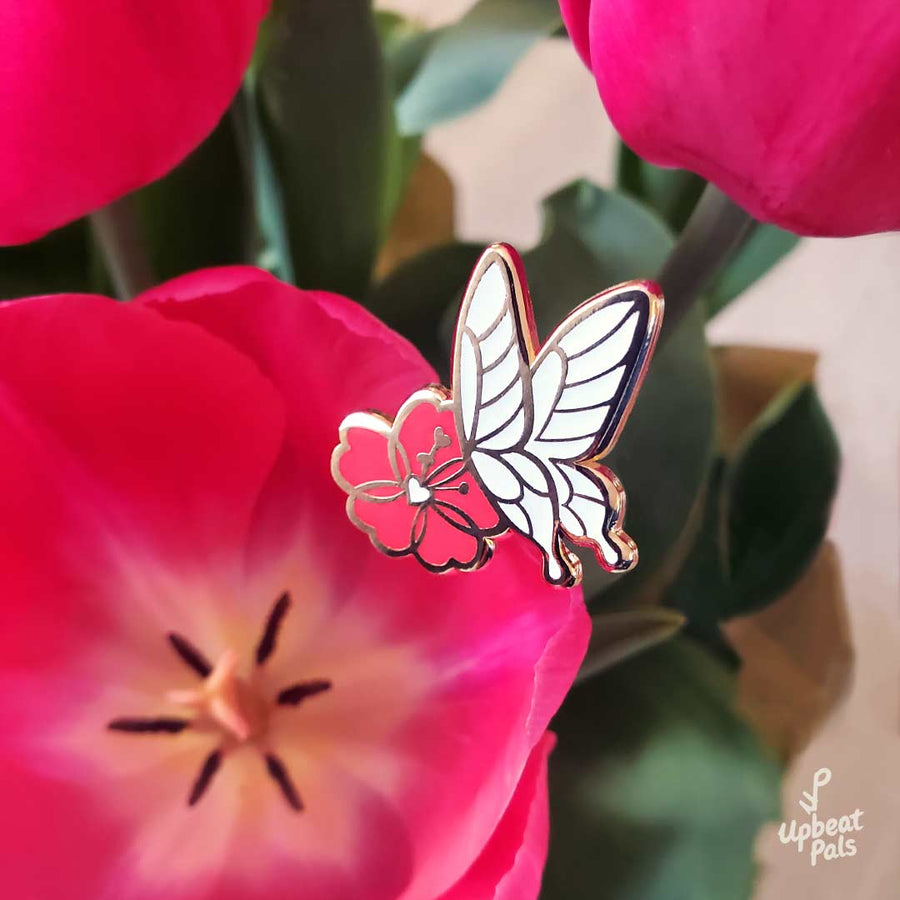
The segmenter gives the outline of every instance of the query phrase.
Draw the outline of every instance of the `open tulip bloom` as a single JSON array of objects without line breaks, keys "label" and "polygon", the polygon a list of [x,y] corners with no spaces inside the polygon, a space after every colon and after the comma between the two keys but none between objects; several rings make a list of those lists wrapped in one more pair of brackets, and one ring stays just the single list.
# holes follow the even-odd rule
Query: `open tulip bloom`
[{"label": "open tulip bloom", "polygon": [[343,495],[327,475],[339,420],[350,410],[373,407],[394,412],[411,390],[436,376],[411,346],[350,301],[331,295],[300,292],[255,269],[234,268],[187,275],[125,306],[94,296],[42,297],[0,305],[0,570],[3,586],[0,676],[4,895],[25,900],[82,897],[244,900],[248,898],[458,900],[536,897],[547,843],[546,759],[553,742],[546,730],[583,657],[590,625],[579,592],[545,586],[531,546],[514,536],[490,567],[476,574],[435,577],[410,559],[388,560],[345,518]]}]

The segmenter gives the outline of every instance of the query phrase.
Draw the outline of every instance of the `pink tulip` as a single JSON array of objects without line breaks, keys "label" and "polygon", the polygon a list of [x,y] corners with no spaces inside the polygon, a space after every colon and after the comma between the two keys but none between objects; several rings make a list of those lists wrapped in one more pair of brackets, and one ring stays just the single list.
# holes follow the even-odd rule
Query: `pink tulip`
[{"label": "pink tulip", "polygon": [[800,234],[842,236],[899,229],[900,223],[900,17],[894,0],[861,0],[857,3],[737,0],[560,0],[561,9],[576,48],[595,75],[607,112],[626,144],[651,163],[686,168],[709,179],[760,221],[775,223]]},{"label": "pink tulip", "polygon": [[258,24],[268,8],[268,0],[158,0],[124,3],[119,0],[11,0],[0,9],[0,245],[27,242],[160,177],[182,160],[214,127],[237,90],[254,45]]},{"label": "pink tulip", "polygon": [[437,378],[413,347],[348,299],[296,290],[253,268],[228,268],[187,275],[125,305],[89,295],[35,298],[0,305],[0,722],[3,896],[49,900],[110,896],[122,900],[528,900],[537,896],[547,842],[546,728],[584,657],[589,625],[580,593],[546,587],[530,545],[512,536],[503,552],[480,573],[432,575],[411,558],[387,559],[345,517],[345,496],[329,475],[329,459],[345,414],[369,406],[393,414],[412,390]]}]

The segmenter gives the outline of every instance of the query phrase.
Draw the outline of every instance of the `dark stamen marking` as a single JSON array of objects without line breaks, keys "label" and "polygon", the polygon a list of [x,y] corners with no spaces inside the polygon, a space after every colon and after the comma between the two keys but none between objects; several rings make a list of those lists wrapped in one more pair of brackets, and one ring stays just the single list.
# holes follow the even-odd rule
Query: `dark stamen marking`
[{"label": "dark stamen marking", "polygon": [[214,750],[206,759],[203,764],[199,774],[191,790],[188,800],[188,806],[194,806],[200,800],[207,790],[213,778],[221,765],[222,758],[222,754],[221,750]]},{"label": "dark stamen marking", "polygon": [[317,679],[298,683],[286,688],[279,693],[277,697],[277,703],[281,705],[297,706],[307,698],[328,690],[332,687],[332,682],[325,679]]},{"label": "dark stamen marking", "polygon": [[176,652],[187,665],[203,678],[207,678],[212,671],[213,667],[200,651],[184,637],[176,633],[172,632],[166,636]]},{"label": "dark stamen marking", "polygon": [[269,753],[264,756],[269,775],[275,780],[288,804],[296,811],[302,811],[304,807],[292,780],[283,762],[274,754]]},{"label": "dark stamen marking", "polygon": [[178,734],[187,728],[190,723],[188,719],[172,718],[117,718],[108,723],[108,730],[136,734]]},{"label": "dark stamen marking", "polygon": [[266,622],[263,634],[256,650],[256,660],[258,666],[264,664],[274,651],[279,630],[290,605],[290,595],[285,591],[278,599],[272,609]]}]

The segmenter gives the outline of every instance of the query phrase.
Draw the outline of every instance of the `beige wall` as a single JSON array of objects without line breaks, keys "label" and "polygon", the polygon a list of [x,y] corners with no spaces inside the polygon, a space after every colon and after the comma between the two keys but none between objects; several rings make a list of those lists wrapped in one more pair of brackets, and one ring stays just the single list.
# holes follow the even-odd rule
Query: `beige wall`
[{"label": "beige wall", "polygon": [[[857,658],[855,681],[847,700],[793,767],[785,787],[785,816],[799,818],[798,799],[819,766],[831,767],[834,776],[821,805],[825,815],[864,809],[858,856],[813,868],[792,849],[780,845],[773,831],[760,837],[760,855],[766,869],[758,890],[758,900],[792,900],[813,895],[820,900],[886,900],[900,896],[900,581],[898,577],[900,394],[900,233],[847,240],[809,240],[716,320],[710,330],[711,340],[813,349],[820,353],[819,383],[824,402],[838,430],[844,453],[843,479],[830,534],[840,547]],[[538,199],[576,176],[586,176],[605,184],[612,178],[614,134],[596,97],[593,83],[565,42],[551,42],[535,49],[489,104],[468,117],[435,130],[428,138],[428,148],[452,174],[457,187],[459,232],[463,238],[497,237],[527,248],[539,235]],[[394,0],[378,4],[436,23],[454,18],[471,0]]]}]

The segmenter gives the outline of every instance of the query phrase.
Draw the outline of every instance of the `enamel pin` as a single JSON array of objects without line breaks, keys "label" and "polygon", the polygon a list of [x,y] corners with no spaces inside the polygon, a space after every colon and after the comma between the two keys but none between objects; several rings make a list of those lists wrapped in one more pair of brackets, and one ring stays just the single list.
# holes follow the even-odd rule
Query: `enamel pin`
[{"label": "enamel pin", "polygon": [[539,346],[521,260],[511,247],[496,243],[480,257],[464,295],[455,335],[451,392],[441,386],[427,386],[405,400],[393,421],[375,412],[354,412],[344,419],[332,461],[333,478],[348,495],[346,509],[351,522],[367,533],[377,550],[392,556],[414,555],[430,571],[475,570],[489,561],[496,537],[513,529],[537,545],[543,556],[543,575],[553,585],[572,586],[581,580],[581,564],[569,544],[591,548],[603,569],[622,572],[637,563],[637,546],[622,529],[626,498],[619,479],[599,461],[612,449],[633,404],[658,337],[664,302],[655,284],[639,281],[624,283],[596,295],[575,309],[556,329],[543,346]]}]

